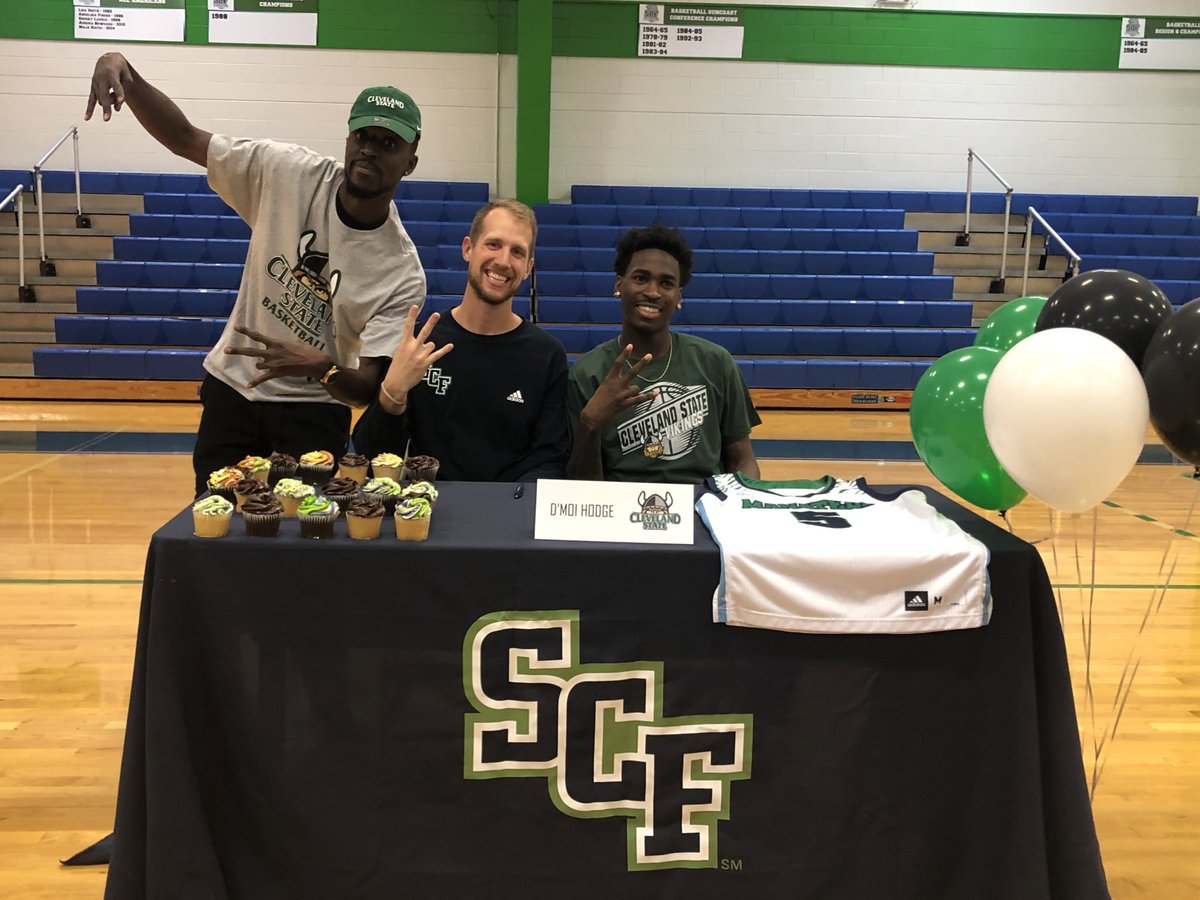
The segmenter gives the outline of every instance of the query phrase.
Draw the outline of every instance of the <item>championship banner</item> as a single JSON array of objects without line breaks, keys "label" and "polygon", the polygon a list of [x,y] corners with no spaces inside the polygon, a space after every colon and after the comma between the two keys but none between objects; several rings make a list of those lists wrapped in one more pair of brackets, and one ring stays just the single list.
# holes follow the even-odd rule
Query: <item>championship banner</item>
[{"label": "championship banner", "polygon": [[660,4],[639,4],[638,57],[741,59],[744,33],[742,11],[737,7],[689,6]]},{"label": "championship banner", "polygon": [[289,46],[315,46],[317,42],[318,14],[318,0],[208,0],[209,14],[209,43],[285,45]]},{"label": "championship banner", "polygon": [[1119,69],[1200,70],[1200,19],[1126,17],[1122,19],[1122,28],[1119,61]]},{"label": "championship banner", "polygon": [[184,0],[74,0],[74,38],[79,39],[98,39],[112,41],[149,41],[180,42],[184,40],[185,18]]}]

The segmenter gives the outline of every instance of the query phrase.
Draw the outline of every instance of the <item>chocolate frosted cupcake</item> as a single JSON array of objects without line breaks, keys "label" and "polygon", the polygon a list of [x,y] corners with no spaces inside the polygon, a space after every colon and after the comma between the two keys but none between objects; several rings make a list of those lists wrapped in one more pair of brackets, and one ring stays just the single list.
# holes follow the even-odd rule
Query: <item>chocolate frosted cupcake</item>
[{"label": "chocolate frosted cupcake", "polygon": [[233,512],[233,504],[222,497],[214,495],[196,502],[192,507],[194,528],[194,534],[199,537],[224,537],[228,532],[230,522]]},{"label": "chocolate frosted cupcake", "polygon": [[366,495],[352,501],[345,513],[349,537],[356,540],[372,540],[378,538],[385,513],[383,503],[378,497],[371,495]]},{"label": "chocolate frosted cupcake", "polygon": [[428,538],[432,507],[427,499],[418,497],[400,499],[396,507],[394,515],[397,539],[404,541],[424,541]]},{"label": "chocolate frosted cupcake", "polygon": [[297,514],[300,521],[300,533],[302,537],[316,539],[328,539],[333,537],[333,523],[339,512],[337,504],[324,497],[317,495],[312,495],[304,499],[300,504]]},{"label": "chocolate frosted cupcake", "polygon": [[386,512],[390,513],[394,510],[396,502],[401,494],[402,488],[398,482],[388,477],[376,477],[368,481],[363,487],[363,495],[374,495],[382,501]]},{"label": "chocolate frosted cupcake", "polygon": [[340,510],[345,511],[360,494],[360,484],[350,477],[337,477],[329,480],[320,488],[320,493],[337,504]]},{"label": "chocolate frosted cupcake", "polygon": [[244,471],[251,477],[265,484],[268,480],[268,476],[271,464],[268,459],[258,456],[248,455],[236,464],[236,467]]},{"label": "chocolate frosted cupcake", "polygon": [[316,486],[322,484],[332,476],[335,460],[333,454],[324,450],[318,450],[303,454],[299,459],[299,477],[306,483]]},{"label": "chocolate frosted cupcake", "polygon": [[389,478],[396,481],[400,480],[403,471],[404,461],[400,456],[392,453],[380,453],[371,459],[371,470],[374,478]]},{"label": "chocolate frosted cupcake", "polygon": [[283,505],[283,516],[291,518],[296,517],[299,506],[303,500],[315,494],[315,488],[302,482],[298,479],[290,478],[280,479],[273,492]]},{"label": "chocolate frosted cupcake", "polygon": [[242,511],[246,500],[260,494],[270,495],[271,489],[267,484],[252,477],[246,477],[236,484],[233,490],[237,511]]},{"label": "chocolate frosted cupcake", "polygon": [[283,512],[283,505],[281,501],[268,492],[248,497],[243,503],[242,514],[245,525],[245,531],[248,536],[261,537],[275,537],[278,533]]},{"label": "chocolate frosted cupcake", "polygon": [[426,455],[409,456],[404,465],[404,479],[412,482],[424,481],[431,482],[435,481],[440,464],[436,458]]},{"label": "chocolate frosted cupcake", "polygon": [[207,485],[209,492],[216,496],[220,496],[233,505],[235,498],[234,490],[237,484],[246,478],[245,472],[235,467],[224,467],[210,473]]},{"label": "chocolate frosted cupcake", "polygon": [[339,459],[338,468],[338,476],[353,479],[360,486],[366,481],[369,460],[365,455],[354,453],[348,453]]},{"label": "chocolate frosted cupcake", "polygon": [[294,477],[298,468],[298,462],[293,456],[278,452],[273,452],[269,458],[268,482],[272,487],[281,479]]}]

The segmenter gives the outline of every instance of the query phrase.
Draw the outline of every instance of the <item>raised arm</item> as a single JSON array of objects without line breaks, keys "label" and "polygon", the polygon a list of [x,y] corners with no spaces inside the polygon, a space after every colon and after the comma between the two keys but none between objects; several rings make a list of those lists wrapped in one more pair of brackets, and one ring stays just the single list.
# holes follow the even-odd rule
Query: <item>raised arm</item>
[{"label": "raised arm", "polygon": [[103,109],[103,121],[109,121],[113,112],[121,109],[123,105],[128,105],[139,122],[148,133],[171,152],[207,168],[207,156],[211,133],[194,127],[176,104],[164,94],[141,77],[122,54],[114,52],[105,54],[97,61],[91,82],[90,93],[84,118],[89,121],[97,105]]},{"label": "raised arm", "polygon": [[567,477],[579,480],[603,480],[602,445],[602,432],[621,412],[657,394],[654,390],[643,393],[633,382],[635,378],[653,358],[648,353],[626,370],[625,365],[632,353],[632,345],[626,345],[618,355],[607,375],[581,409],[574,427],[572,449],[567,465]]}]

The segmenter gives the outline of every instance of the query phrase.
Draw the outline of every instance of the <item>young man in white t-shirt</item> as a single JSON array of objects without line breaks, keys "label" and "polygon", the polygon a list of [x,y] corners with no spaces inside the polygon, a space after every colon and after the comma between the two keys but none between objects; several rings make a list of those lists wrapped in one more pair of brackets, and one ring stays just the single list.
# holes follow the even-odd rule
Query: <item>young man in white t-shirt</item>
[{"label": "young man in white t-shirt", "polygon": [[392,199],[399,181],[416,169],[421,113],[410,96],[390,86],[363,90],[350,110],[344,164],[295,145],[214,135],[195,127],[169,98],[144,80],[120,53],[108,53],[96,62],[85,119],[100,105],[105,122],[126,103],[147,132],[172,152],[207,168],[210,186],[251,226],[252,236],[236,302],[223,334],[205,360],[206,377],[201,387],[203,411],[193,455],[197,495],[204,490],[209,472],[250,455],[266,456],[277,450],[294,456],[325,449],[339,456],[347,450],[351,406],[365,406],[377,392],[385,367],[402,335],[408,309],[423,304],[426,279],[414,245],[402,225]]}]

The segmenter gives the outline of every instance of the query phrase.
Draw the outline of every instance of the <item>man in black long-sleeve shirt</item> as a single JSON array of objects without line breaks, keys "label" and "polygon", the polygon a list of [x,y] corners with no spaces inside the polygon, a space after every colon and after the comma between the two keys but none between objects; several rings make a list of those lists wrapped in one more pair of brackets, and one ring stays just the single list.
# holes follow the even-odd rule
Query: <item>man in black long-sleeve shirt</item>
[{"label": "man in black long-sleeve shirt", "polygon": [[445,318],[434,312],[418,330],[411,310],[405,335],[391,360],[377,396],[356,425],[353,436],[355,451],[371,456],[384,452],[430,455],[440,460],[439,480],[519,481],[562,476],[570,446],[565,411],[567,368],[565,353],[560,342],[512,312],[512,297],[532,269],[537,224],[531,209],[515,200],[498,200],[485,205],[476,215],[461,250],[468,265],[468,283],[462,301]]}]

